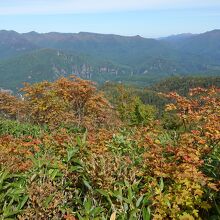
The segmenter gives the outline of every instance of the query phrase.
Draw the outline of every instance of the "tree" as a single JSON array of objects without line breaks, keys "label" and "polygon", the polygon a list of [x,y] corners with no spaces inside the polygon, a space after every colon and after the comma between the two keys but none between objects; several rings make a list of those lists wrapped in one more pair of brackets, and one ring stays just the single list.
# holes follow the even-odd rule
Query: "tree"
[{"label": "tree", "polygon": [[80,127],[85,127],[88,129],[92,129],[113,124],[117,118],[110,103],[105,99],[103,94],[97,90],[94,83],[90,81],[80,79],[71,75],[68,79],[63,77],[53,82],[43,81],[45,82],[36,83],[31,85],[26,83],[23,89],[20,90],[23,92],[24,99],[19,99],[13,96],[6,94],[1,94],[0,99],[0,110],[14,117],[21,109],[25,116],[25,120],[40,125],[46,124],[52,127],[58,127],[61,125],[71,124]]}]

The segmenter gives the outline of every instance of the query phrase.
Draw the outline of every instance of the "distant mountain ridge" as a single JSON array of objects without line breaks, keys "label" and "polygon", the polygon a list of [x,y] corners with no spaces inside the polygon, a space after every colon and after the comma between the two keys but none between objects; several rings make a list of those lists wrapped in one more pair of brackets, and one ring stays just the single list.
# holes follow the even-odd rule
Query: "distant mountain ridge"
[{"label": "distant mountain ridge", "polygon": [[198,34],[186,33],[181,33],[183,34],[178,34],[172,35],[165,37],[158,38],[158,40],[163,40],[167,42],[174,42],[172,41],[176,42],[187,39],[188,38],[192,38],[190,37],[195,36]]},{"label": "distant mountain ridge", "polygon": [[41,34],[33,31],[32,32],[20,34],[14,31],[0,31],[0,87],[14,88],[19,86],[21,82],[28,80],[32,82],[44,79],[51,80],[61,75],[70,74],[77,74],[82,77],[102,82],[109,80],[137,83],[150,83],[167,76],[178,75],[188,75],[195,74],[216,75],[220,75],[220,30],[214,30],[200,34],[184,34],[169,36],[166,38],[158,39],[144,38],[140,36],[123,36],[111,34],[101,34],[84,32],[74,33],[65,33],[53,32]]},{"label": "distant mountain ridge", "polygon": [[7,31],[4,30],[0,31],[0,58],[9,58],[12,56],[17,55],[21,53],[32,51],[38,48],[38,46],[26,39],[20,34],[14,31]]}]

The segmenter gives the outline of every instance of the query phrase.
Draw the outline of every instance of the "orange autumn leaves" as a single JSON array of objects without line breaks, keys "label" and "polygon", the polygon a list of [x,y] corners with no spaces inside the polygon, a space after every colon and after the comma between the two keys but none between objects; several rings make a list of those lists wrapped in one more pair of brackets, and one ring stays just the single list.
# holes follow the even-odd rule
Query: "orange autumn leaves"
[{"label": "orange autumn leaves", "polygon": [[111,126],[117,118],[110,103],[105,99],[103,94],[97,90],[93,82],[80,79],[72,76],[68,78],[61,78],[53,82],[47,82],[47,81],[31,85],[26,83],[25,86],[21,91],[24,93],[23,100],[5,93],[0,93],[0,111],[4,114],[18,119],[21,118],[32,123],[39,124],[46,124],[52,127],[68,124],[74,124],[77,126],[85,127],[88,129],[92,129],[104,126]]},{"label": "orange autumn leaves", "polygon": [[[115,180],[139,181],[142,185],[138,191],[139,195],[149,195],[149,206],[152,212],[153,219],[199,219],[202,214],[207,212],[213,205],[213,196],[219,189],[219,179],[211,176],[206,169],[206,158],[211,158],[214,151],[219,148],[220,132],[220,111],[219,90],[215,88],[207,89],[198,88],[191,90],[189,97],[183,97],[175,93],[164,95],[174,101],[165,108],[171,112],[171,116],[177,116],[181,122],[179,127],[174,129],[164,129],[160,119],[154,120],[147,124],[123,126],[118,122],[117,115],[114,109],[104,97],[104,95],[97,90],[92,82],[72,77],[70,78],[61,78],[53,82],[43,82],[32,85],[26,84],[22,90],[24,94],[23,100],[5,93],[0,94],[0,112],[5,116],[34,124],[42,125],[46,124],[51,128],[44,132],[37,138],[30,137],[23,135],[20,139],[7,135],[0,136],[0,163],[14,171],[26,171],[32,166],[30,157],[41,149],[48,149],[58,158],[64,158],[68,147],[79,147],[78,157],[85,162],[84,166],[89,182],[93,187],[110,190],[116,187]],[[77,128],[82,127],[88,129],[84,135],[78,131],[71,133],[68,129],[69,125]],[[66,214],[65,219],[74,219],[76,215]],[[219,175],[219,167],[215,166],[214,174]],[[70,176],[74,174],[65,167]],[[65,164],[59,161],[61,167]],[[81,137],[77,140],[76,136]]]},{"label": "orange autumn leaves", "polygon": [[25,171],[31,168],[32,167],[32,163],[30,159],[31,155],[32,156],[40,150],[40,147],[41,141],[37,139],[33,139],[31,136],[29,137],[16,138],[12,136],[8,135],[4,135],[6,136],[1,136],[0,141],[0,150],[1,148],[0,157],[0,164],[9,170],[14,172],[21,171]]},{"label": "orange autumn leaves", "polygon": [[[220,98],[219,94],[220,90],[216,88],[205,89],[198,88],[190,90],[190,98],[182,97],[175,93],[171,93],[165,96],[174,100],[173,104],[169,104],[166,108],[167,111],[172,111],[179,116],[180,120],[182,120],[184,126],[183,130],[179,132],[178,137],[173,146],[166,146],[166,152],[172,155],[173,160],[169,162],[178,162],[178,166],[175,167],[175,169],[180,168],[179,173],[177,170],[177,175],[176,177],[187,174],[186,170],[189,170],[189,177],[193,178],[197,178],[198,176],[193,174],[195,170],[198,170],[198,175],[202,175],[199,169],[204,163],[203,158],[207,155],[211,153],[216,147],[219,147],[220,135]],[[190,169],[192,174],[190,176]],[[182,174],[184,170],[185,174]]]},{"label": "orange autumn leaves", "polygon": [[20,117],[19,116],[23,114],[24,106],[24,104],[21,99],[18,98],[8,93],[4,92],[0,92],[0,117],[1,115],[15,119]]},{"label": "orange autumn leaves", "polygon": [[69,78],[61,78],[53,83],[43,82],[42,84],[28,85],[22,90],[25,94],[26,99],[29,103],[29,107],[31,112],[30,117],[35,122],[46,123],[53,126],[56,126],[60,124],[66,124],[70,123],[79,126],[83,126],[90,129],[104,125],[111,124],[113,114],[112,107],[100,92],[98,92],[96,88],[92,82],[73,77]]}]

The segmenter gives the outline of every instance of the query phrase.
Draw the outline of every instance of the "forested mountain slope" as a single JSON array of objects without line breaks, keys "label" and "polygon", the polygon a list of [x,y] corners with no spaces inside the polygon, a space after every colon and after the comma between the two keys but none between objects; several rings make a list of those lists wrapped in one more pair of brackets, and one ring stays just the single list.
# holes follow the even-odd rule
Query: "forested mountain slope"
[{"label": "forested mountain slope", "polygon": [[[60,33],[54,32],[42,34],[35,32],[20,34],[14,31],[0,31],[0,76],[1,78],[0,87],[9,88],[13,88],[17,87],[18,83],[25,81],[52,80],[61,75],[65,75],[73,73],[83,78],[90,79],[102,83],[109,80],[144,86],[151,84],[169,76],[206,75],[219,75],[220,71],[220,30],[216,30],[195,35],[190,34],[179,35],[161,39],[150,39],[139,36],[122,36],[110,34],[100,34],[83,32],[77,33]],[[59,56],[56,54],[63,54]]]}]

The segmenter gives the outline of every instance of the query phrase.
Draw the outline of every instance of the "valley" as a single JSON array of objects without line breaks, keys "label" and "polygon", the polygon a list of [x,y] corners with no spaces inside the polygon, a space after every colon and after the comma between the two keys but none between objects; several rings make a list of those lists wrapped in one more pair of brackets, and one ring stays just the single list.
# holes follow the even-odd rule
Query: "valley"
[{"label": "valley", "polygon": [[129,37],[110,34],[100,34],[81,32],[77,34],[52,32],[43,34],[32,32],[21,34],[14,31],[0,31],[0,87],[5,89],[18,90],[21,86],[23,82],[38,82],[44,80],[54,80],[61,76],[67,76],[73,74],[79,77],[92,80],[102,84],[107,81],[112,81],[141,86],[148,86],[170,76],[219,76],[220,72],[220,30],[214,30],[212,31],[195,35],[179,35],[158,39],[151,39],[138,36]]}]

